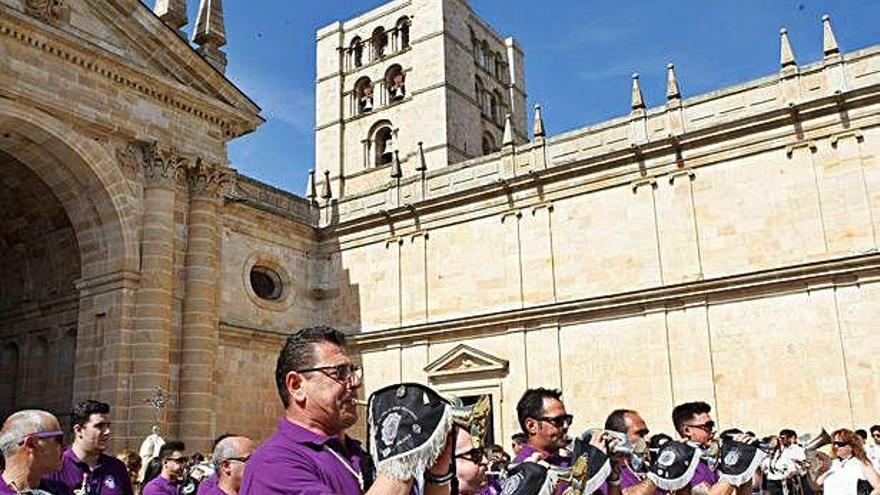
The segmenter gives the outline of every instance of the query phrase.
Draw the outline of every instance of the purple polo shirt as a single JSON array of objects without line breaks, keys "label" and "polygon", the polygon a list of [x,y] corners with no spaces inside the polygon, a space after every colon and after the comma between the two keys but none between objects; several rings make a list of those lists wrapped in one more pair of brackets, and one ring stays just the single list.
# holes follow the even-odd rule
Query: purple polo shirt
[{"label": "purple polo shirt", "polygon": [[[637,485],[642,482],[642,479],[637,476],[627,465],[622,465],[620,471],[620,488],[623,490],[631,487]],[[610,487],[606,480],[598,491],[603,495],[608,495]],[[666,495],[665,491],[657,489],[654,495]]]},{"label": "purple polo shirt", "polygon": [[142,490],[142,495],[179,495],[181,486],[179,482],[169,480],[160,475],[155,478],[145,485]]},{"label": "purple polo shirt", "polygon": [[[40,483],[39,489],[46,491],[53,495],[73,495],[71,491],[66,486],[59,482],[47,479],[44,477]],[[16,495],[17,491],[10,486],[0,477],[0,495]]]},{"label": "purple polo shirt", "polygon": [[[212,485],[204,489],[203,493],[197,493],[197,495],[228,495],[219,486],[218,482],[216,480]],[[199,490],[201,490],[203,484],[199,484]]]},{"label": "purple polo shirt", "polygon": [[277,432],[258,448],[248,461],[245,468],[240,495],[358,495],[362,493],[360,483],[355,473],[360,473],[361,463],[365,455],[360,443],[346,436],[344,447],[338,439],[321,435],[294,424],[282,416]]},{"label": "purple polo shirt", "polygon": [[217,473],[213,473],[199,484],[196,495],[207,495],[210,493],[217,493],[214,489],[218,487],[219,479]]},{"label": "purple polo shirt", "polygon": [[80,489],[85,481],[89,495],[132,495],[132,486],[128,472],[123,462],[113,457],[101,453],[96,466],[93,470],[84,462],[78,458],[71,448],[64,452],[60,469],[43,478],[59,482],[65,485],[72,491]]},{"label": "purple polo shirt", "polygon": [[[511,464],[520,464],[534,454],[539,451],[530,445],[526,443],[515,457]],[[570,458],[560,456],[555,453],[543,459],[544,461],[553,466],[562,467],[568,467],[570,464]],[[560,495],[568,488],[568,483],[563,483],[558,484],[555,494]]]},{"label": "purple polo shirt", "polygon": [[696,487],[701,484],[705,484],[710,487],[718,482],[718,477],[717,473],[709,468],[708,464],[704,461],[700,460],[697,468],[690,484],[691,487]]}]

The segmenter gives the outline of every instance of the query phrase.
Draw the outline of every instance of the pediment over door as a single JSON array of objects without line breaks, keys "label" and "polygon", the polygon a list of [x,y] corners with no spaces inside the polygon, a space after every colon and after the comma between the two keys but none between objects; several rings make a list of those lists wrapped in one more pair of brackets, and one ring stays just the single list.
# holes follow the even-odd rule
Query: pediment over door
[{"label": "pediment over door", "polygon": [[428,365],[424,369],[431,381],[459,377],[466,378],[483,377],[493,377],[506,375],[508,368],[508,361],[466,345],[462,344],[457,346]]}]

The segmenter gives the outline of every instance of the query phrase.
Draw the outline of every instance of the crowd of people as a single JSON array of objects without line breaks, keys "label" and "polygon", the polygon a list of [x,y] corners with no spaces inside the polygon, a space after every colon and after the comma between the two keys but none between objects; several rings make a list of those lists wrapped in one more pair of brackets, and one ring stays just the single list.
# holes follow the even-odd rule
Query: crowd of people
[{"label": "crowd of people", "polygon": [[[362,383],[362,371],[349,355],[344,334],[329,327],[308,327],[288,337],[277,359],[275,380],[284,411],[275,434],[258,446],[251,438],[227,434],[218,438],[209,456],[189,455],[182,441],[161,441],[153,458],[145,459],[136,452],[122,452],[116,458],[107,453],[111,438],[110,406],[90,399],[77,404],[72,413],[72,442],[65,450],[58,419],[47,411],[21,410],[7,417],[0,431],[0,448],[4,464],[0,480],[0,495],[28,494],[43,495],[368,495],[420,494],[505,495],[571,494],[573,481],[563,476],[537,490],[512,482],[510,474],[533,464],[542,466],[543,477],[572,467],[570,427],[573,421],[559,390],[536,388],[525,391],[516,407],[520,430],[511,438],[512,459],[500,445],[477,445],[466,428],[453,428],[447,435],[445,447],[425,470],[406,480],[376,469],[360,442],[345,433],[359,420],[357,393]],[[840,428],[829,435],[831,456],[822,453],[814,446],[799,445],[796,431],[784,428],[777,436],[760,439],[749,433],[731,429],[717,433],[710,406],[702,401],[676,405],[671,414],[676,438],[660,433],[652,435],[645,421],[635,409],[612,410],[602,427],[582,437],[592,448],[605,454],[609,469],[588,493],[636,495],[667,493],[647,471],[649,462],[667,467],[663,475],[680,476],[665,455],[673,444],[699,453],[699,459],[687,468],[688,484],[669,493],[713,494],[751,493],[805,495],[822,492],[829,495],[880,495],[880,424],[863,433]],[[719,438],[731,438],[761,450],[760,465],[739,482],[720,478],[708,453]],[[644,445],[647,449],[638,455],[623,446]]]}]

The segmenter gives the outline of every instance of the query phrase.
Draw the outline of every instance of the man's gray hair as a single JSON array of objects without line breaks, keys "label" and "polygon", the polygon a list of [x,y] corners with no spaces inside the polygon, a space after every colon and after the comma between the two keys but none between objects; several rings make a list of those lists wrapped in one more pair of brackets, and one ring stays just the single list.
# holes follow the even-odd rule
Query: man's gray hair
[{"label": "man's gray hair", "polygon": [[3,424],[2,430],[0,430],[0,451],[6,459],[16,454],[20,448],[19,441],[24,437],[31,434],[47,431],[47,419],[51,416],[48,412],[40,410],[21,410],[9,416]]},{"label": "man's gray hair", "polygon": [[222,439],[216,446],[212,455],[212,463],[219,478],[222,462],[230,458],[242,457],[243,452],[238,447],[238,442],[235,441],[244,437],[232,436]]}]

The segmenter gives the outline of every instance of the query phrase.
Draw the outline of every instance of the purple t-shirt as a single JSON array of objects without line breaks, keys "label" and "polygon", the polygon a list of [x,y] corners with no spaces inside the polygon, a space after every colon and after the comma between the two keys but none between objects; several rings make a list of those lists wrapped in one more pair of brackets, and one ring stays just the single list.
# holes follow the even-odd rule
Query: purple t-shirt
[{"label": "purple t-shirt", "polygon": [[264,443],[250,458],[247,463],[239,495],[360,495],[362,491],[359,479],[361,467],[365,454],[359,442],[347,437],[344,445],[336,438],[327,437],[310,431],[281,417],[277,432]]},{"label": "purple t-shirt", "polygon": [[215,479],[214,483],[210,486],[205,488],[204,491],[201,491],[204,483],[199,485],[199,489],[201,493],[197,493],[197,495],[229,495],[220,488],[217,480]]},{"label": "purple t-shirt", "polygon": [[[530,445],[526,443],[515,457],[511,464],[520,464],[534,454],[539,451]],[[542,460],[553,466],[562,467],[568,467],[570,464],[570,459],[554,453]],[[555,494],[560,495],[568,488],[568,483],[563,482],[558,484]]]},{"label": "purple t-shirt", "polygon": [[176,481],[172,481],[163,477],[160,475],[155,478],[145,485],[142,490],[142,495],[179,495],[181,484]]},{"label": "purple t-shirt", "polygon": [[718,477],[717,473],[709,468],[708,464],[704,461],[700,460],[694,475],[690,484],[691,487],[695,487],[701,484],[705,484],[710,487],[718,482]]},{"label": "purple t-shirt", "polygon": [[210,493],[216,493],[215,489],[218,487],[219,479],[217,473],[214,473],[200,483],[197,490],[197,495],[207,495]]},{"label": "purple t-shirt", "polygon": [[80,489],[85,483],[88,488],[87,493],[91,495],[132,495],[132,486],[127,468],[123,462],[113,457],[103,454],[99,456],[96,467],[92,469],[84,462],[78,458],[71,448],[64,452],[60,469],[43,478],[59,482],[65,485],[72,491]]},{"label": "purple t-shirt", "polygon": [[[46,491],[53,495],[73,495],[71,491],[66,486],[59,482],[47,479],[44,477],[40,483],[39,489]],[[9,485],[0,477],[0,495],[16,495],[17,491]],[[0,476],[2,476],[2,471],[0,471]]]}]

